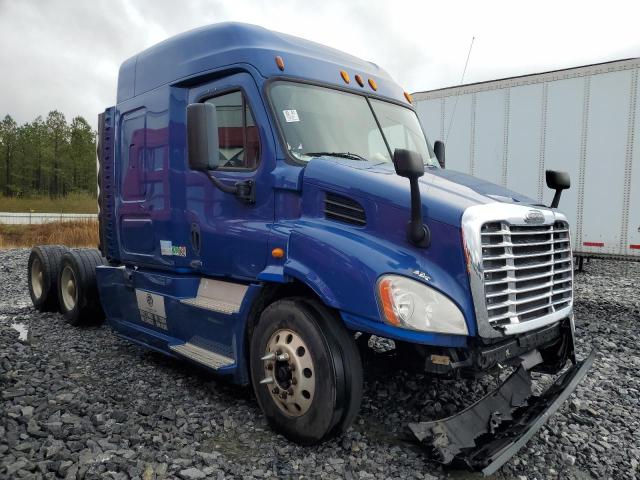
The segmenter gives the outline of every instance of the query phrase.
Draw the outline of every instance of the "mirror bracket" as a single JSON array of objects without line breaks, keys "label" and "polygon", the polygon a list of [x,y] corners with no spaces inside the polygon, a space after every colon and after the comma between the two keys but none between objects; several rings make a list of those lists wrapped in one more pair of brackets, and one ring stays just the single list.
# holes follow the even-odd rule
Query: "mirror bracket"
[{"label": "mirror bracket", "polygon": [[255,182],[252,180],[248,180],[235,183],[236,192],[235,193],[236,197],[244,203],[250,205],[255,204]]},{"label": "mirror bracket", "polygon": [[441,168],[444,169],[445,167],[445,145],[443,141],[439,140],[438,140],[434,142],[434,154],[435,154]]},{"label": "mirror bracket", "polygon": [[210,171],[205,171],[206,175],[214,186],[225,193],[232,194],[236,196],[239,200],[248,205],[252,205],[255,204],[255,183],[253,180],[249,180],[237,182],[232,186],[225,184],[212,174]]},{"label": "mirror bracket", "polygon": [[411,204],[411,218],[407,228],[407,238],[410,243],[420,248],[429,248],[431,237],[429,228],[423,223],[422,214],[422,201],[420,193],[418,178],[424,175],[424,166],[422,157],[416,152],[403,149],[395,149],[393,159],[395,170],[398,175],[409,179],[410,184]]}]

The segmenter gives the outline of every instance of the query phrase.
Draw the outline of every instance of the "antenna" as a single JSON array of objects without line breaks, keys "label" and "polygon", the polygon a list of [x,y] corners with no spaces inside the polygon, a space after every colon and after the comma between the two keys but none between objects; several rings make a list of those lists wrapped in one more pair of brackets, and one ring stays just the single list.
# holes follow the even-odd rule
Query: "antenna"
[{"label": "antenna", "polygon": [[[445,144],[446,144],[455,116],[460,90],[458,90],[456,97],[452,114],[445,136]],[[463,83],[467,68],[475,37],[473,36],[471,41],[465,63],[463,71],[460,82],[461,86]]]}]

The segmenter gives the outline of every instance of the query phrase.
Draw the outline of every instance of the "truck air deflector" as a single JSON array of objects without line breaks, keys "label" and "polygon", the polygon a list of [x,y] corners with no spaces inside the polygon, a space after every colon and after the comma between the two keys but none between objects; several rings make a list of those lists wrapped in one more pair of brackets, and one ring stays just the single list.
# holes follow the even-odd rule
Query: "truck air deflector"
[{"label": "truck air deflector", "polygon": [[518,368],[501,386],[458,414],[442,420],[409,424],[409,428],[415,437],[438,462],[445,464],[461,464],[472,470],[478,470],[487,475],[494,473],[516,453],[542,426],[560,407],[575,389],[590,368],[595,358],[595,349],[583,361],[575,364],[561,376],[541,396],[531,395],[531,378],[529,372],[522,367]]}]

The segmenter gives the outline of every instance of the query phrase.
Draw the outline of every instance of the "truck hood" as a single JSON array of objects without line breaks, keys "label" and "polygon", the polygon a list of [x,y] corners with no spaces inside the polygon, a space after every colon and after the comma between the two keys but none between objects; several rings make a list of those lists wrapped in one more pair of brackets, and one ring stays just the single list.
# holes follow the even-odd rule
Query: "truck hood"
[{"label": "truck hood", "polygon": [[[305,169],[303,181],[314,184],[326,190],[339,192],[361,198],[369,198],[378,202],[386,202],[408,210],[410,203],[410,191],[408,179],[400,177],[395,173],[394,167],[391,163],[350,160],[326,156],[312,159]],[[496,202],[513,203],[527,205],[537,205],[535,200],[503,187],[460,172],[436,168],[426,168],[424,176],[419,179],[424,217],[459,227],[462,214],[469,206]]]}]

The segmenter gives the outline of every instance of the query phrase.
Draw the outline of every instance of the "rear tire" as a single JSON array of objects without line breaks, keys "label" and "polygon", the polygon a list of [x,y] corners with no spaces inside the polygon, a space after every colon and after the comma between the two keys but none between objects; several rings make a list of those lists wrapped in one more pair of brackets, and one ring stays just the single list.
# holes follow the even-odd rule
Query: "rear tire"
[{"label": "rear tire", "polygon": [[83,248],[70,250],[64,253],[61,259],[58,286],[58,298],[60,310],[69,324],[76,326],[89,323],[97,323],[104,319],[104,315],[99,298],[96,279],[96,267],[105,263],[97,249]]},{"label": "rear tire", "polygon": [[28,284],[30,297],[35,308],[40,311],[57,311],[59,306],[57,292],[61,259],[62,255],[68,250],[66,247],[58,245],[43,245],[34,247],[31,251],[28,262]]},{"label": "rear tire", "polygon": [[[319,302],[303,298],[293,298],[276,301],[263,311],[252,335],[250,354],[250,363],[252,382],[257,399],[271,427],[292,441],[305,445],[315,444],[342,433],[351,425],[358,412],[362,396],[362,365],[358,350],[352,337],[339,318]],[[273,357],[267,361],[262,359],[266,357]]]}]

